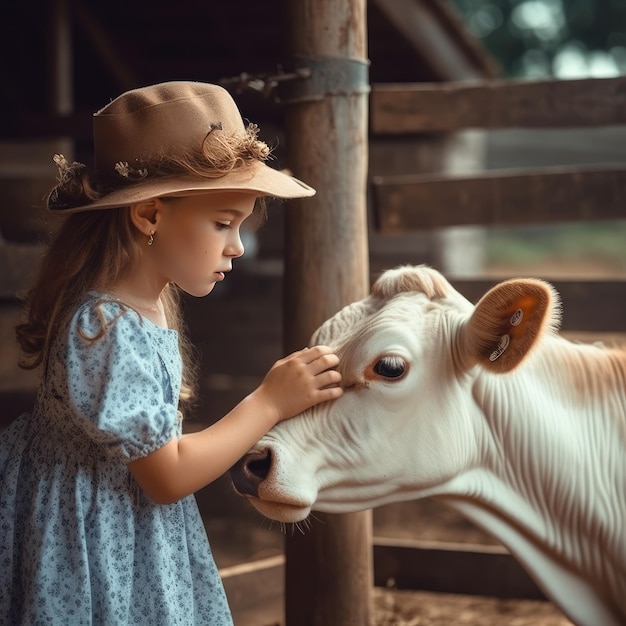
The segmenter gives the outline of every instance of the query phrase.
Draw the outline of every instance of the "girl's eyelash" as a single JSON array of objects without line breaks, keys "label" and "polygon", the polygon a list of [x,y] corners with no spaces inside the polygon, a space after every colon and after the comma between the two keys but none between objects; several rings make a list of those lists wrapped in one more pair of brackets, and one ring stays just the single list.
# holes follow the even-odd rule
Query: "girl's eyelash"
[{"label": "girl's eyelash", "polygon": [[231,224],[228,222],[217,222],[216,224],[218,229],[221,230],[225,229],[229,229],[231,228]]}]

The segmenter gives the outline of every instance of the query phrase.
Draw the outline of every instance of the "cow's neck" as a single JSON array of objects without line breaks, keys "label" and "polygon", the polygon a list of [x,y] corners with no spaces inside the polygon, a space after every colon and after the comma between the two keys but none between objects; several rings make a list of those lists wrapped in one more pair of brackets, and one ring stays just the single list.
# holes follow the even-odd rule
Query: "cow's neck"
[{"label": "cow's neck", "polygon": [[[626,539],[623,535],[626,515],[626,355],[575,344],[556,338],[543,346],[530,363],[503,377],[486,376],[477,380],[473,395],[481,409],[483,456],[478,466],[451,483],[449,492],[443,499],[507,546],[534,576],[549,596],[562,606],[572,606],[570,618],[578,624],[623,624],[626,620]],[[601,488],[607,484],[617,484],[615,491],[623,496],[617,501],[611,501]],[[615,615],[605,615],[606,595],[615,603]]]},{"label": "cow's neck", "polygon": [[[562,560],[562,555],[548,549],[541,534],[534,536],[523,528],[523,521],[518,528],[515,524],[520,516],[516,518],[502,510],[485,506],[481,501],[455,496],[445,496],[440,499],[456,510],[475,524],[490,533],[506,546],[549,598],[555,602],[573,623],[579,626],[623,626],[626,619],[626,608],[623,603],[623,581],[621,594],[614,591],[602,589],[602,583],[592,584],[594,572],[582,572]],[[615,608],[608,608],[607,604],[613,604]]]}]

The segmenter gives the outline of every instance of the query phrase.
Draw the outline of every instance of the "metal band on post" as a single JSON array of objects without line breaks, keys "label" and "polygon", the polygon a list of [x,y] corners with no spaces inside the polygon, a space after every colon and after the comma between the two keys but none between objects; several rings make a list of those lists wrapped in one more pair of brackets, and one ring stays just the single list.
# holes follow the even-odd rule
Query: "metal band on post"
[{"label": "metal band on post", "polygon": [[326,96],[363,94],[370,92],[369,77],[369,62],[356,59],[334,58],[304,58],[300,57],[295,59],[295,72],[301,76],[295,79],[283,82],[278,87],[278,96],[281,102],[290,104],[300,102],[320,101]]}]

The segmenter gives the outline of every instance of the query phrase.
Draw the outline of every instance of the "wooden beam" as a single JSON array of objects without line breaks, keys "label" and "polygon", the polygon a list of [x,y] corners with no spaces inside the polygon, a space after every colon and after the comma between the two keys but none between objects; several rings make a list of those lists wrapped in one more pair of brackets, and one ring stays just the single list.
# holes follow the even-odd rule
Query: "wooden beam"
[{"label": "wooden beam", "polygon": [[490,129],[516,127],[537,128],[587,127],[626,124],[626,76],[617,78],[597,79],[525,81],[502,80],[437,84],[390,84],[373,86],[370,105],[370,129],[373,134],[398,134],[432,132],[450,132],[472,128]]},{"label": "wooden beam", "polygon": [[459,37],[463,27],[461,21],[453,21],[451,12],[443,13],[438,0],[374,0],[376,5],[402,37],[415,49],[419,51],[420,55],[425,56],[440,77],[446,80],[461,80],[471,78],[481,78],[495,75],[494,68],[487,64],[483,58],[478,56],[475,50],[471,49],[472,54],[468,54],[468,45],[462,45],[468,38]]},{"label": "wooden beam", "polygon": [[55,0],[51,4],[50,33],[51,43],[47,57],[50,71],[49,87],[50,95],[49,110],[59,114],[70,114],[74,107],[73,68],[73,48],[72,25],[69,0]]},{"label": "wooden beam", "polygon": [[522,599],[546,599],[543,593],[509,552],[501,546],[494,546],[408,540],[375,538],[373,547],[374,557],[375,585],[381,587],[392,586],[398,589],[432,591],[436,592]]},{"label": "wooden beam", "polygon": [[116,80],[121,91],[126,91],[137,87],[140,81],[131,68],[134,59],[120,53],[119,48],[84,3],[75,3],[76,18],[83,32],[87,34],[95,50]]},{"label": "wooden beam", "polygon": [[386,234],[459,225],[481,224],[486,226],[499,225],[542,224],[560,222],[606,219],[623,219],[626,202],[626,166],[616,167],[554,167],[537,170],[493,170],[470,175],[414,175],[374,177],[372,182],[375,202],[376,229],[380,232]]}]

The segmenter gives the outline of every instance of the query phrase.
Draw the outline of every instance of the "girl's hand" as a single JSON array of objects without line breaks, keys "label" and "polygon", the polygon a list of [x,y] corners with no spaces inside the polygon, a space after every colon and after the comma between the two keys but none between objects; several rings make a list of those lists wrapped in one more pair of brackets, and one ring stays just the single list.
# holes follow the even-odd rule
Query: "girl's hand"
[{"label": "girl's hand", "polygon": [[340,397],[344,391],[338,386],[342,376],[334,369],[340,360],[327,346],[317,346],[296,352],[276,362],[259,386],[224,417],[203,430],[187,434],[181,438],[173,437],[170,442],[146,456],[131,462],[128,467],[147,495],[157,502],[165,504],[172,503],[200,489],[220,476],[240,458],[275,424],[293,416],[318,403]]},{"label": "girl's hand", "polygon": [[254,394],[275,410],[275,423],[291,417],[319,403],[338,398],[343,394],[343,390],[339,385],[341,381],[341,374],[334,369],[340,361],[329,347],[320,345],[292,353],[274,364]]}]

